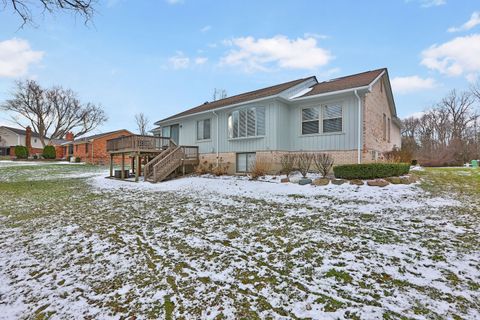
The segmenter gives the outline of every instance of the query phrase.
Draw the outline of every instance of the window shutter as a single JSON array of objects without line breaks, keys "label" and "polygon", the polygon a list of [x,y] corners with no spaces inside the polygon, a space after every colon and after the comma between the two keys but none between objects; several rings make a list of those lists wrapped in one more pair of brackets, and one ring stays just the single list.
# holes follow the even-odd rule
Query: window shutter
[{"label": "window shutter", "polygon": [[247,136],[255,136],[256,134],[256,124],[255,109],[253,108],[251,108],[246,110],[247,116]]},{"label": "window shutter", "polygon": [[265,135],[265,108],[263,107],[257,107],[256,110],[257,129],[257,135],[261,136],[264,135]]},{"label": "window shutter", "polygon": [[246,110],[239,110],[239,137],[246,137],[247,129],[246,123],[247,119]]},{"label": "window shutter", "polygon": [[210,139],[211,137],[211,130],[210,119],[206,119],[205,121],[204,119],[203,131],[204,129],[203,138],[206,139]]}]

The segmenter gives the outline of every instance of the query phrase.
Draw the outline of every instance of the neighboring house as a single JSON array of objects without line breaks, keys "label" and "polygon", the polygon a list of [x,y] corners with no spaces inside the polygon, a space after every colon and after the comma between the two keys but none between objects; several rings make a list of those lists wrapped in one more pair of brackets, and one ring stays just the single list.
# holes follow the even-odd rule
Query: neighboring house
[{"label": "neighboring house", "polygon": [[[37,154],[41,154],[43,151],[43,146],[40,140],[40,135],[37,133],[32,131],[29,125],[25,130],[6,126],[0,126],[0,156],[9,156],[14,157],[14,147],[18,145],[25,146],[29,148],[29,155]],[[50,140],[45,137],[45,144],[50,144]]]},{"label": "neighboring house", "polygon": [[62,144],[64,157],[77,157],[81,159],[81,161],[93,164],[107,164],[111,158],[107,150],[107,140],[114,139],[120,137],[133,135],[130,131],[123,129],[114,131],[80,138],[73,140],[73,133],[67,133],[66,138],[67,142]]},{"label": "neighboring house", "polygon": [[155,135],[170,137],[180,145],[198,146],[201,163],[207,162],[214,163],[222,162],[230,164],[229,172],[248,172],[254,160],[266,161],[271,164],[274,171],[280,169],[280,155],[292,152],[322,152],[332,154],[336,164],[370,162],[381,160],[382,154],[401,145],[400,128],[387,69],[379,69],[322,82],[318,82],[315,76],[297,80],[203,104],[193,108],[156,122]]}]

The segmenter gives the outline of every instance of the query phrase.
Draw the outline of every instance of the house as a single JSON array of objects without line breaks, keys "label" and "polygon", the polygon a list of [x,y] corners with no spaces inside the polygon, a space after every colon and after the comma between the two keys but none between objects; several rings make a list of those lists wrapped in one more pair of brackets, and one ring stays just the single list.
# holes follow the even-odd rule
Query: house
[{"label": "house", "polygon": [[169,137],[179,145],[198,146],[200,163],[229,163],[229,173],[239,173],[248,172],[255,160],[268,162],[272,167],[272,171],[279,171],[281,154],[303,152],[321,152],[331,154],[337,164],[374,162],[382,159],[382,154],[401,145],[400,124],[395,105],[387,69],[383,68],[321,82],[314,76],[296,80],[210,102],[205,103],[156,122],[155,136]]},{"label": "house", "polygon": [[[14,149],[16,145],[26,146],[29,150],[30,155],[43,153],[43,146],[40,140],[40,135],[37,133],[32,131],[29,125],[25,130],[17,128],[5,126],[0,126],[0,156],[8,156],[15,157]],[[45,136],[44,140],[46,144],[50,144],[52,142],[47,138]]]},{"label": "house", "polygon": [[125,129],[120,130],[118,130],[75,139],[74,138],[72,133],[67,133],[66,138],[68,141],[62,144],[63,152],[66,158],[73,157],[78,158],[82,161],[92,164],[107,164],[111,158],[107,150],[107,140],[109,140],[121,137],[132,136],[131,132]]}]

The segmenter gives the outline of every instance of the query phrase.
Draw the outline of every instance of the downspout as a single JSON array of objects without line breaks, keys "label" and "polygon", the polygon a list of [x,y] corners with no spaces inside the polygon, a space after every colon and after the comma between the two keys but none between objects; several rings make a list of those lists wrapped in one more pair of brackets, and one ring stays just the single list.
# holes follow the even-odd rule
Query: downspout
[{"label": "downspout", "polygon": [[362,121],[361,117],[362,113],[361,99],[359,95],[358,94],[357,90],[355,90],[354,93],[358,101],[358,139],[357,144],[358,142],[357,149],[357,153],[358,151],[357,158],[357,163],[360,164],[361,162],[361,147],[362,127]]},{"label": "downspout", "polygon": [[212,111],[213,113],[216,117],[216,152],[216,160],[217,168],[219,165],[219,119],[218,114],[214,111]]}]

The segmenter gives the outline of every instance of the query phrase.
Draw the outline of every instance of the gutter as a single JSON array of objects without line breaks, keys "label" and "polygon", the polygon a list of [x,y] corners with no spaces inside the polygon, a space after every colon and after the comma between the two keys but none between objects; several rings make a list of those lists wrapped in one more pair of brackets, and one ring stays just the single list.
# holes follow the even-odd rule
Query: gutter
[{"label": "gutter", "polygon": [[216,151],[216,158],[217,168],[219,165],[219,118],[218,114],[214,111],[211,112],[216,116]]}]

